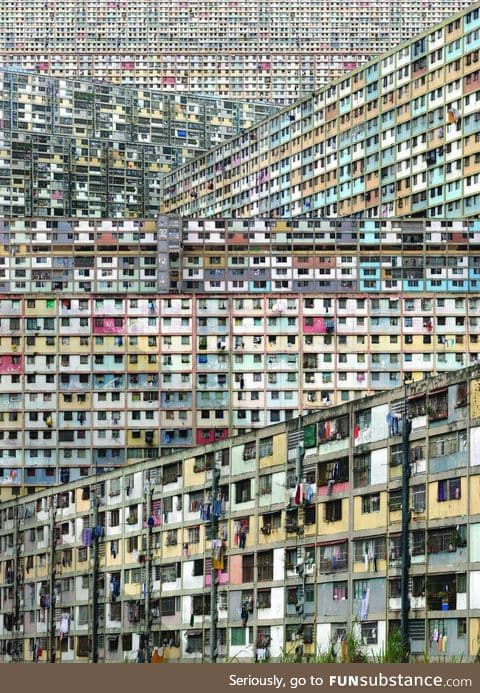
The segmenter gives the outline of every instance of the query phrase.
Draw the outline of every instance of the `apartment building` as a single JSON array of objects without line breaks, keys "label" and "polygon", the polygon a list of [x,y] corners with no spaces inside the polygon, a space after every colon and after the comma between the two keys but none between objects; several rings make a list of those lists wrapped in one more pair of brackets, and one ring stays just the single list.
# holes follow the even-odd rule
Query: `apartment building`
[{"label": "apartment building", "polygon": [[210,442],[294,418],[300,412],[323,409],[377,390],[399,386],[407,373],[416,379],[478,362],[480,350],[480,229],[478,221],[444,222],[431,221],[291,220],[209,221],[160,218],[156,220],[5,220],[0,235],[0,469],[3,501],[18,487],[36,488],[78,478],[100,470]]},{"label": "apartment building", "polygon": [[[153,219],[0,218],[0,292],[66,295],[78,293],[122,294],[127,293],[250,294],[335,293],[390,294],[404,291],[414,294],[449,292],[453,294],[475,292],[479,289],[480,222],[476,219],[465,220],[281,219],[184,219],[173,216],[158,215]],[[286,309],[280,301],[279,313]]]},{"label": "apartment building", "polygon": [[6,0],[0,10],[0,64],[32,70],[61,77],[100,79],[152,89],[165,89],[216,95],[237,99],[266,99],[284,104],[325,84],[469,4],[468,0],[433,0],[421,3],[410,0],[351,1],[323,0],[283,0],[203,1],[140,0],[133,5],[125,0],[84,0],[80,3],[73,0]]},{"label": "apartment building", "polygon": [[480,66],[480,6],[476,4],[404,43],[313,94],[301,99],[254,127],[171,172],[164,179],[163,212],[192,217],[360,217],[375,218],[402,217],[465,218],[478,216],[480,209],[478,186],[480,159]]},{"label": "apartment building", "polygon": [[84,217],[94,218],[117,217],[133,218],[157,215],[161,202],[161,178],[167,171],[215,145],[227,140],[275,111],[271,105],[253,102],[237,102],[219,98],[170,93],[78,79],[60,78],[8,69],[0,69],[0,214],[7,216]]},{"label": "apartment building", "polygon": [[[400,614],[402,435],[406,411],[411,427],[409,445],[410,646],[413,659],[474,659],[480,646],[480,478],[477,453],[480,439],[480,370],[477,366],[432,378],[249,433],[88,478],[2,503],[0,510],[0,656],[3,661],[45,661],[53,650],[57,662],[83,662],[92,656],[93,621],[97,624],[99,662],[135,658],[147,640],[161,648],[166,661],[205,661],[209,654],[212,573],[217,580],[218,661],[276,659],[284,652],[294,653],[301,659],[333,647],[340,660],[342,637],[354,626],[369,655],[380,653]],[[218,478],[218,494],[212,498],[212,474]],[[217,520],[218,537],[211,539],[212,516]],[[92,613],[95,589],[98,608]]]}]

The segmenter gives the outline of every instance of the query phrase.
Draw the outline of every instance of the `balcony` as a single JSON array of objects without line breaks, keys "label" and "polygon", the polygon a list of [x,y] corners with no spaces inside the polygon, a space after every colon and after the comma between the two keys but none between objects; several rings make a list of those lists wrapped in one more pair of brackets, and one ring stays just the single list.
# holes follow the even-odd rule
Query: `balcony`
[{"label": "balcony", "polygon": [[428,578],[427,585],[427,598],[426,596],[427,609],[433,611],[446,611],[451,610],[466,609],[467,605],[466,594],[466,577],[465,573],[451,573],[443,575],[435,575]]},{"label": "balcony", "polygon": [[342,542],[333,544],[320,546],[319,571],[320,574],[327,573],[339,572],[348,570],[348,542]]}]

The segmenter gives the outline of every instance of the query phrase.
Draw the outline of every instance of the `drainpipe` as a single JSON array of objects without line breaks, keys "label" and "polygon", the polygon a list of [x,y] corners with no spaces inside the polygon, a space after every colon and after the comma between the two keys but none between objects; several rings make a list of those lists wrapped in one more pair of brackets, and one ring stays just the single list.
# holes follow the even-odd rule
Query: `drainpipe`
[{"label": "drainpipe", "polygon": [[408,663],[410,654],[409,635],[409,625],[408,616],[410,608],[409,589],[410,564],[409,543],[410,505],[409,481],[411,472],[410,468],[409,453],[409,438],[411,430],[411,423],[408,416],[407,383],[405,379],[404,388],[404,412],[402,430],[402,512],[401,545],[402,566],[401,577],[401,637],[403,649],[403,661]]}]

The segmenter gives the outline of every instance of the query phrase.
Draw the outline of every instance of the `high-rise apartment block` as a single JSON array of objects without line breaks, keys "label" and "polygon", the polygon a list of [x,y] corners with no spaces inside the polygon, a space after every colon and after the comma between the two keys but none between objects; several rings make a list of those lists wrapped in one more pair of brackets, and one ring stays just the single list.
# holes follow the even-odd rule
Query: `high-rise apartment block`
[{"label": "high-rise apartment block", "polygon": [[[56,658],[56,662],[91,662],[94,642],[98,645],[98,661],[134,660],[148,642],[160,647],[166,661],[208,661],[212,606],[218,612],[217,661],[275,660],[287,652],[302,660],[321,651],[342,659],[342,641],[353,627],[366,654],[380,656],[400,618],[401,534],[402,435],[407,413],[411,426],[406,464],[409,470],[409,642],[413,660],[472,660],[478,655],[480,626],[480,373],[477,366],[369,397],[248,434],[188,450],[2,503],[0,515],[0,656],[3,661],[32,661]],[[212,603],[211,580],[217,580],[216,603]],[[212,474],[218,475],[218,493],[212,494]],[[216,518],[218,532],[212,541],[211,522]]]},{"label": "high-rise apartment block", "polygon": [[182,448],[217,441],[248,430],[291,419],[301,412],[323,409],[373,391],[400,386],[406,373],[416,379],[476,363],[480,352],[480,222],[453,221],[291,220],[159,220],[5,220],[0,235],[0,456],[3,500],[11,493],[11,486],[42,487]]},{"label": "high-rise apartment block", "polygon": [[7,216],[84,217],[147,217],[156,215],[162,203],[161,180],[165,172],[213,146],[228,139],[277,110],[268,104],[237,102],[219,98],[160,92],[77,79],[56,78],[15,70],[0,69],[0,214]]},{"label": "high-rise apartment block", "polygon": [[[9,0],[0,9],[0,661],[122,661],[159,647],[166,661],[204,661],[213,632],[219,660],[267,661],[292,652],[299,660],[324,651],[341,661],[348,631],[353,628],[367,654],[380,655],[400,618],[402,569],[408,559],[409,647],[413,658],[478,657],[480,652],[480,365],[480,5],[463,2],[271,0],[220,2]],[[409,557],[402,553],[402,531],[408,533]],[[401,485],[408,478],[408,505]]]},{"label": "high-rise apartment block", "polygon": [[356,70],[317,92],[298,101],[254,127],[166,175],[163,212],[202,217],[296,216],[343,217],[429,217],[454,219],[479,216],[480,210],[479,178],[480,172],[480,8],[478,3]]},{"label": "high-rise apartment block", "polygon": [[137,0],[134,4],[123,0],[17,0],[3,2],[0,11],[0,65],[14,66],[62,77],[86,77],[139,86],[149,89],[166,89],[224,96],[228,98],[261,99],[285,103],[312,91],[446,17],[469,4],[469,0],[311,0]]}]

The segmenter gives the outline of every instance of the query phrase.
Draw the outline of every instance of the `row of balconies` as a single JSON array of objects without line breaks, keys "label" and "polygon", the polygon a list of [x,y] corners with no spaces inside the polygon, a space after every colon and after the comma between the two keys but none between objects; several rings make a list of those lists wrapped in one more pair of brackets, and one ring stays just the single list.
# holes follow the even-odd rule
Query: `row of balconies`
[{"label": "row of balconies", "polygon": [[[435,314],[456,314],[464,316],[467,309],[475,312],[479,306],[479,299],[470,298],[467,305],[463,297],[422,298],[413,297],[402,297],[401,301],[396,297],[386,299],[364,298],[339,299],[335,297],[323,298],[306,297],[301,299],[303,303],[302,310],[305,315],[319,314],[340,315],[399,315],[403,313],[426,313],[430,318]],[[196,299],[190,296],[180,299],[161,299],[161,320],[181,320],[183,316],[189,317],[195,307],[200,318],[203,312],[207,311],[209,316],[216,315],[234,316],[242,320],[242,325],[254,326],[257,320],[263,326],[267,321],[288,326],[289,316],[297,319],[299,310],[298,297],[283,299],[269,299],[267,305],[262,297],[256,299],[240,298],[233,299],[233,305],[229,310],[229,298]],[[51,317],[56,318],[58,309],[60,317],[91,317],[91,298],[50,298],[47,306],[44,299],[29,299],[29,305],[22,308],[22,299],[14,297],[0,300],[0,317],[12,316],[37,320]],[[159,315],[159,303],[157,298],[141,298],[128,300],[128,316],[146,318]],[[104,298],[96,302],[95,310],[100,318],[105,312],[117,314],[119,318],[127,315],[125,300]],[[427,254],[425,262],[428,266],[442,260],[436,256]],[[470,265],[473,271],[480,265],[480,259],[473,255],[470,259]],[[451,260],[466,266],[469,256],[455,257]],[[355,260],[355,256],[350,256],[341,262],[347,264]],[[379,264],[370,262],[369,266],[374,268]],[[212,317],[211,327],[218,324]],[[164,327],[171,326],[173,323],[164,323]],[[398,256],[398,262],[402,263],[402,256]]]}]

